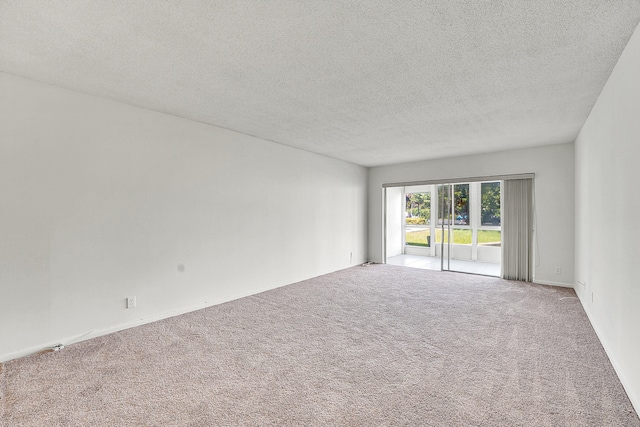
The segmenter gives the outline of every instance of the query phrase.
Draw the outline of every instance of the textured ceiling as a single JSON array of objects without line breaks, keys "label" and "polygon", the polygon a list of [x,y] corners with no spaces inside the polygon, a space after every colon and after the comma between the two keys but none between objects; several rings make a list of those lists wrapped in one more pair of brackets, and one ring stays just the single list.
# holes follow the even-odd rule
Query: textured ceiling
[{"label": "textured ceiling", "polygon": [[367,166],[573,141],[640,19],[640,0],[495,1],[481,0],[447,1],[294,1],[208,1],[112,0],[108,1],[0,0],[0,71],[211,124]]}]

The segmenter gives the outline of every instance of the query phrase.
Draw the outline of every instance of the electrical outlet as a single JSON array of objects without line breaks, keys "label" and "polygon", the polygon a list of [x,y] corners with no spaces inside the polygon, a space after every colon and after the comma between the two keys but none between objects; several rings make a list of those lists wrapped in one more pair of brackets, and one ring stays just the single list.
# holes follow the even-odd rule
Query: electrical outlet
[{"label": "electrical outlet", "polygon": [[353,256],[353,252],[350,252],[350,260],[349,264],[351,265],[352,264]]},{"label": "electrical outlet", "polygon": [[561,267],[556,267],[555,270],[555,274],[559,275],[559,273],[560,275],[562,271]]},{"label": "electrical outlet", "polygon": [[127,309],[135,308],[136,306],[136,297],[134,296],[132,297],[130,297],[126,298],[126,303]]}]

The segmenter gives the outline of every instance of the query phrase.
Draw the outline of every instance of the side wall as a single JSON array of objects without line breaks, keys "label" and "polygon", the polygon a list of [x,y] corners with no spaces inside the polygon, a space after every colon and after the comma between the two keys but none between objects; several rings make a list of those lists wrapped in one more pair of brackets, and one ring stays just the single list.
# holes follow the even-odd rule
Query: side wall
[{"label": "side wall", "polygon": [[638,274],[638,264],[640,260],[640,233],[636,225],[640,207],[640,199],[636,193],[639,184],[634,178],[640,169],[640,75],[640,30],[637,29],[619,60],[576,141],[576,291],[584,307],[637,411],[640,412],[640,280]]},{"label": "side wall", "polygon": [[[0,73],[0,358],[0,362],[26,354],[52,344],[86,338],[277,287],[347,267],[366,261],[367,169],[215,127],[65,90]],[[125,309],[125,297],[137,296],[137,308]]]},{"label": "side wall", "polygon": [[[574,249],[574,153],[573,143],[536,148],[401,164],[371,168],[369,174],[369,259],[378,262],[383,262],[383,194],[382,185],[386,183],[409,182],[432,180],[476,177],[525,173],[535,173],[536,231],[534,238],[536,242],[534,280],[538,283],[573,287]],[[561,274],[555,273],[559,266]]]},{"label": "side wall", "polygon": [[404,203],[402,199],[402,188],[398,187],[399,188],[389,188],[387,191],[387,215],[386,219],[387,225],[386,227],[387,237],[386,241],[387,245],[386,251],[387,257],[390,257],[402,254],[403,250],[402,242],[403,242],[402,230],[403,212]]}]

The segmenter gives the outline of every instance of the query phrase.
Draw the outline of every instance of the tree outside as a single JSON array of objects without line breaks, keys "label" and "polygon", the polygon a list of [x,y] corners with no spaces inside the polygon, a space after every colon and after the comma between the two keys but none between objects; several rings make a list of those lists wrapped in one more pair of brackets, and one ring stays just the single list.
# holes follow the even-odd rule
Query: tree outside
[{"label": "tree outside", "polygon": [[[405,203],[406,214],[405,223],[410,226],[419,226],[407,229],[405,241],[407,245],[420,246],[430,246],[432,238],[436,243],[440,243],[443,239],[441,230],[436,229],[435,236],[431,236],[431,230],[420,226],[430,225],[431,213],[431,192],[423,193],[407,193]],[[441,206],[446,207],[443,212],[439,208],[437,225],[446,224],[470,226],[470,184],[456,184],[451,186],[445,185],[438,186],[438,196]],[[481,216],[480,220],[481,226],[500,226],[500,182],[481,183]],[[501,230],[478,230],[477,238],[478,244],[483,245],[500,246],[501,238]],[[472,229],[457,229],[452,230],[453,244],[471,244],[472,236]],[[453,219],[450,210],[453,197]],[[444,239],[447,243],[447,234]]]},{"label": "tree outside", "polygon": [[490,183],[481,183],[481,225],[488,226],[499,226],[501,222],[500,211],[500,182],[494,182]]},{"label": "tree outside", "polygon": [[454,220],[454,224],[459,225],[469,225],[469,184],[458,184],[454,186],[454,212],[455,216]]},{"label": "tree outside", "polygon": [[428,193],[410,193],[406,194],[406,206],[405,206],[407,214],[406,221],[406,225],[425,225],[430,224],[431,212],[431,194],[427,192]]}]

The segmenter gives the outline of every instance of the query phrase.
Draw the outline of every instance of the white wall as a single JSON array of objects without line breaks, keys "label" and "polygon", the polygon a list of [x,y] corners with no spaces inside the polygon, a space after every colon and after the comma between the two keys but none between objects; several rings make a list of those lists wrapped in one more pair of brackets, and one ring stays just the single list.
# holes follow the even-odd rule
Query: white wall
[{"label": "white wall", "polygon": [[[382,263],[383,251],[382,217],[383,213],[382,192],[382,185],[386,183],[410,182],[443,179],[452,179],[524,173],[535,173],[535,185],[537,228],[534,280],[538,283],[566,286],[573,286],[574,250],[574,153],[573,143],[536,148],[409,163],[371,168],[369,172],[369,259]],[[556,266],[561,268],[560,275],[555,272]]]},{"label": "white wall", "polygon": [[[366,225],[367,169],[226,130],[61,89],[0,73],[0,361],[16,357],[58,342],[64,342],[90,332],[85,338],[196,308],[258,292],[341,269],[366,260]],[[125,310],[126,296],[136,296],[138,308]]]},{"label": "white wall", "polygon": [[637,177],[640,166],[640,30],[636,29],[576,141],[576,277],[577,283],[575,288],[593,324],[637,411],[640,412],[640,281],[638,271],[640,259],[640,229],[638,223],[640,208]]},{"label": "white wall", "polygon": [[389,188],[387,191],[387,204],[386,231],[387,235],[386,242],[387,246],[386,251],[387,257],[392,257],[403,253],[403,243],[402,228],[404,208],[404,204],[402,198],[403,189],[400,186],[395,188]]}]

